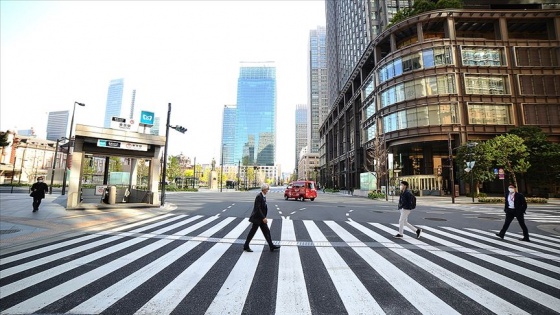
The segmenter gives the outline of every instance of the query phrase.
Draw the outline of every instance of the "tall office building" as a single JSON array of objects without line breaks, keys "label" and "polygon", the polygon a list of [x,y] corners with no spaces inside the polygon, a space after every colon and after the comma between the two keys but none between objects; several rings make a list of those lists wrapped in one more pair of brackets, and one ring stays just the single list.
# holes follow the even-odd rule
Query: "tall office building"
[{"label": "tall office building", "polygon": [[135,103],[136,91],[135,88],[132,92],[132,99],[131,103],[129,119],[133,119],[134,117]]},{"label": "tall office building", "polygon": [[236,122],[237,110],[236,106],[232,105],[225,105],[223,111],[222,134],[222,156],[224,165],[237,165],[238,161],[234,159],[235,136]]},{"label": "tall office building", "polygon": [[234,161],[240,161],[244,165],[274,166],[275,162],[276,136],[276,69],[273,62],[243,62],[241,66],[238,81],[237,108],[237,117],[235,135],[235,146]]},{"label": "tall office building", "polygon": [[[459,178],[465,163],[449,157],[457,152],[449,149],[489,140],[522,126],[536,126],[545,132],[549,141],[558,142],[560,138],[560,73],[559,50],[560,44],[559,11],[556,0],[533,2],[468,0],[461,9],[444,8],[422,12],[388,27],[362,47],[360,41],[350,46],[352,36],[359,40],[369,38],[360,27],[352,28],[356,20],[363,21],[361,12],[368,7],[357,5],[363,1],[327,1],[327,29],[330,113],[321,126],[321,181],[328,187],[362,188],[361,176],[376,168],[390,175],[380,177],[379,186],[395,186],[398,180],[409,180],[412,189],[439,194],[443,191],[469,193],[477,189],[476,184]],[[488,193],[503,193],[503,178],[485,181],[484,190]],[[383,163],[384,156],[393,156],[392,162]],[[560,192],[560,185],[546,187]],[[342,75],[330,74],[338,69]],[[368,18],[373,13],[366,11]]]},{"label": "tall office building", "polygon": [[310,31],[309,46],[309,91],[308,108],[309,112],[308,117],[309,121],[307,134],[309,151],[311,153],[319,153],[320,147],[320,141],[319,128],[321,124],[327,116],[329,112],[328,95],[327,72],[326,35],[326,28],[318,25],[318,29]]},{"label": "tall office building", "polygon": [[68,123],[69,115],[69,110],[63,111],[57,111],[49,112],[48,116],[47,129],[47,137],[46,135],[47,140],[56,141],[56,140],[68,135],[67,132]]},{"label": "tall office building", "polygon": [[389,23],[398,10],[412,6],[413,0],[395,0],[391,1],[385,0],[374,1],[366,0],[358,0],[354,1],[325,1],[327,22],[328,72],[329,97],[328,104],[332,106],[341,92],[371,41],[379,35]]},{"label": "tall office building", "polygon": [[298,166],[300,153],[302,149],[308,145],[308,109],[307,105],[303,104],[296,105],[295,118],[295,163],[296,169]]},{"label": "tall office building", "polygon": [[155,135],[160,135],[160,117],[154,117],[154,121],[153,125],[150,129],[150,134]]},{"label": "tall office building", "polygon": [[111,81],[108,90],[105,114],[104,124],[104,128],[110,128],[111,122],[111,117],[120,117],[121,113],[122,102],[124,85],[124,79],[116,79]]}]

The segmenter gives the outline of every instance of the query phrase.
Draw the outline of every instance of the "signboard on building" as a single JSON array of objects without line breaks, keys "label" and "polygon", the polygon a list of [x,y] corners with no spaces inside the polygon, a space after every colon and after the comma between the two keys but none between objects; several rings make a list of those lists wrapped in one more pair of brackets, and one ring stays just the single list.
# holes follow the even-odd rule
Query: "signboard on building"
[{"label": "signboard on building", "polygon": [[127,120],[126,118],[116,117],[112,117],[110,127],[114,129],[118,129],[131,130],[134,128],[135,122],[133,119]]},{"label": "signboard on building", "polygon": [[139,125],[141,126],[145,126],[149,127],[153,126],[155,117],[153,112],[145,111],[141,111],[140,116],[140,121]]},{"label": "signboard on building", "polygon": [[128,150],[143,151],[148,151],[148,145],[144,144],[133,143],[120,141],[115,141],[102,139],[98,139],[97,144],[98,147],[102,147],[113,148]]}]

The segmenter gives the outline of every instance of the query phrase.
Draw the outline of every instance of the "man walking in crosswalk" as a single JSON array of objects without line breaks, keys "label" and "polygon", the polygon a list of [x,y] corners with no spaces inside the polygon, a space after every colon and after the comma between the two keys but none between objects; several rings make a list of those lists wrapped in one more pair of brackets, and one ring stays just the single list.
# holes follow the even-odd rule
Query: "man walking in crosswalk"
[{"label": "man walking in crosswalk", "polygon": [[404,224],[416,233],[416,238],[419,238],[423,229],[417,228],[408,222],[408,217],[411,211],[411,210],[415,208],[415,203],[414,201],[415,197],[409,189],[408,190],[409,185],[407,181],[402,181],[400,185],[401,194],[399,200],[398,209],[400,210],[399,229],[399,233],[393,237],[398,238],[402,238],[404,231]]},{"label": "man walking in crosswalk", "polygon": [[504,211],[506,214],[506,218],[503,226],[499,233],[495,234],[502,239],[504,238],[505,234],[514,218],[517,218],[519,224],[522,229],[523,233],[523,238],[519,239],[522,241],[530,242],[528,230],[524,220],[524,215],[527,208],[527,203],[525,198],[522,193],[517,192],[515,184],[510,184],[508,188],[509,192],[505,196],[505,204]]},{"label": "man walking in crosswalk", "polygon": [[266,218],[268,210],[266,200],[266,195],[270,188],[268,184],[263,184],[261,187],[261,192],[256,196],[254,204],[253,210],[249,219],[252,224],[251,230],[250,230],[244,245],[244,251],[253,252],[249,246],[250,242],[254,236],[258,228],[260,228],[266,240],[269,245],[270,251],[281,248],[277,245],[274,245],[271,238],[271,234],[267,224],[267,218]]}]

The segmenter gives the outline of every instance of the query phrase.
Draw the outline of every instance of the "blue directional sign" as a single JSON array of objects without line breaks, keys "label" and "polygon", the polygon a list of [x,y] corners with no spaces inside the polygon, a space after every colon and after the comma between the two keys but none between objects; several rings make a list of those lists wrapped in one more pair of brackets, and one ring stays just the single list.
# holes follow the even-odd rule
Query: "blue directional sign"
[{"label": "blue directional sign", "polygon": [[145,111],[141,111],[140,118],[140,125],[151,126],[153,126],[155,117],[153,112]]}]

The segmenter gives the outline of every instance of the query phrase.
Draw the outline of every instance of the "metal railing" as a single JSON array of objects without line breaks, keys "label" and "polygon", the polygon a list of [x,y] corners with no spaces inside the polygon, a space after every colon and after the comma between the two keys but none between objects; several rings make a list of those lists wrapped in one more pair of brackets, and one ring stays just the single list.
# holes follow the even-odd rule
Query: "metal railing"
[{"label": "metal railing", "polygon": [[427,190],[435,191],[439,191],[443,190],[443,180],[441,176],[433,175],[408,175],[406,176],[399,176],[398,179],[400,181],[407,181],[409,184],[409,189],[414,190],[418,190],[422,196],[422,191]]}]

